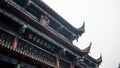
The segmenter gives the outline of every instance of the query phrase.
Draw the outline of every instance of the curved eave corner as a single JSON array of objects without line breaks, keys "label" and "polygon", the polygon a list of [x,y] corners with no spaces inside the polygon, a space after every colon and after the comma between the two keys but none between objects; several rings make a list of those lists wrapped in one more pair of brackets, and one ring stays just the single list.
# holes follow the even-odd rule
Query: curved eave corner
[{"label": "curved eave corner", "polygon": [[81,36],[85,31],[85,22],[83,22],[83,24],[78,30],[78,34]]},{"label": "curved eave corner", "polygon": [[96,59],[96,60],[99,65],[101,64],[102,60],[102,53],[98,59]]},{"label": "curved eave corner", "polygon": [[85,31],[85,22],[83,22],[83,25],[79,28],[74,31],[75,34],[77,35],[76,38],[73,39],[78,41],[79,37],[82,36],[82,35]]},{"label": "curved eave corner", "polygon": [[90,51],[92,43],[93,42],[90,42],[89,46],[82,50],[80,51],[84,54],[82,55],[89,55],[87,54],[91,52]]}]

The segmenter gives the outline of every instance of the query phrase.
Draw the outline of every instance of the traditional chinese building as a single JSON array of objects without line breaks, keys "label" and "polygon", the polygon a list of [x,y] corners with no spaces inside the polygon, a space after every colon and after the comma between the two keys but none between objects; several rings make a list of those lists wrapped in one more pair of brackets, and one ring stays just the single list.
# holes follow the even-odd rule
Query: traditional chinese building
[{"label": "traditional chinese building", "polygon": [[78,40],[78,39],[85,31],[85,23],[83,23],[83,26],[78,29],[74,27],[65,20],[41,0],[0,0],[0,67],[5,68],[30,68],[98,68],[102,61],[102,56],[99,57],[101,58],[95,59],[88,55],[88,54],[90,50],[92,42],[87,48],[86,48],[82,50],[77,47],[73,44],[72,43],[73,40]]}]

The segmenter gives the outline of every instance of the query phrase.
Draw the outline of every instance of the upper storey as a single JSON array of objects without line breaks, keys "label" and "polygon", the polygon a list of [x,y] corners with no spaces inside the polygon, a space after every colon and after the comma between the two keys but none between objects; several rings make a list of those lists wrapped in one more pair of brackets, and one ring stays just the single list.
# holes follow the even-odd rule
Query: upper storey
[{"label": "upper storey", "polygon": [[12,0],[17,4],[22,8],[23,8],[29,12],[34,18],[38,20],[40,24],[41,24],[55,33],[60,37],[69,42],[71,42],[76,39],[77,41],[80,35],[81,36],[84,31],[85,31],[84,28],[85,23],[84,22],[83,26],[78,29],[77,29],[70,24],[64,19],[53,10],[43,2],[40,0]]},{"label": "upper storey", "polygon": [[[80,29],[76,29],[56,13],[49,7],[43,2],[39,0],[1,0],[0,5],[0,16],[2,24],[5,22],[8,24],[4,24],[5,26],[9,24],[7,23],[11,24],[9,26],[15,29],[11,29],[14,33],[14,31],[19,34],[20,33],[24,35],[23,37],[34,44],[39,46],[44,49],[48,51],[55,52],[54,54],[57,55],[55,54],[59,55],[59,53],[61,54],[66,54],[67,59],[72,60],[79,61],[80,63],[80,59],[85,59],[84,63],[85,62],[87,65],[89,60],[89,65],[96,66],[96,64],[99,65],[102,61],[101,56],[98,60],[94,59],[88,55],[88,54],[90,50],[91,46],[91,42],[90,45],[90,46],[82,50],[78,48],[72,44],[69,42],[71,42],[75,39],[76,39],[85,31],[84,28],[85,23]],[[66,57],[63,55],[64,59]],[[41,39],[42,39],[42,41],[38,40]],[[44,45],[44,47],[40,46],[43,45]],[[49,46],[46,44],[50,44]],[[10,28],[5,28],[8,29]],[[93,62],[92,64],[90,63]],[[3,25],[2,27],[4,27]],[[27,37],[29,38],[26,38]],[[38,41],[35,41],[36,40]],[[45,42],[46,41],[48,42]]]}]

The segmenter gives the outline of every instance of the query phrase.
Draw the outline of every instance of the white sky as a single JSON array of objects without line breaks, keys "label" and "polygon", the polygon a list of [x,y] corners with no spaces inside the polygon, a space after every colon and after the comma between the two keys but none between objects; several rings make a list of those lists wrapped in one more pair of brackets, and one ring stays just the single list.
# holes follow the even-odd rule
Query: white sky
[{"label": "white sky", "polygon": [[74,41],[74,44],[80,48],[81,49],[82,49],[86,48],[89,44],[89,42],[93,42],[90,55],[95,58],[98,58],[102,52],[103,60],[103,61],[101,65],[100,64],[100,68],[118,68],[118,66],[120,62],[120,0],[42,0],[44,1],[59,14],[64,18],[70,23],[77,28],[81,27],[83,23],[84,20],[85,22],[85,26],[86,32],[79,38],[79,42]]}]

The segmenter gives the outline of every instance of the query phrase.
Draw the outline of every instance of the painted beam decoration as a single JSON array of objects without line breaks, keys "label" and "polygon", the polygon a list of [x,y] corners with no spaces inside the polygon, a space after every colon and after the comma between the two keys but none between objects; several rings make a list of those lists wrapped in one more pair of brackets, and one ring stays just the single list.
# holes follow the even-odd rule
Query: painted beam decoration
[{"label": "painted beam decoration", "polygon": [[55,46],[54,45],[50,43],[46,40],[36,34],[29,30],[26,30],[25,35],[24,35],[27,40],[33,43],[38,46],[52,52],[56,51],[55,50]]}]

